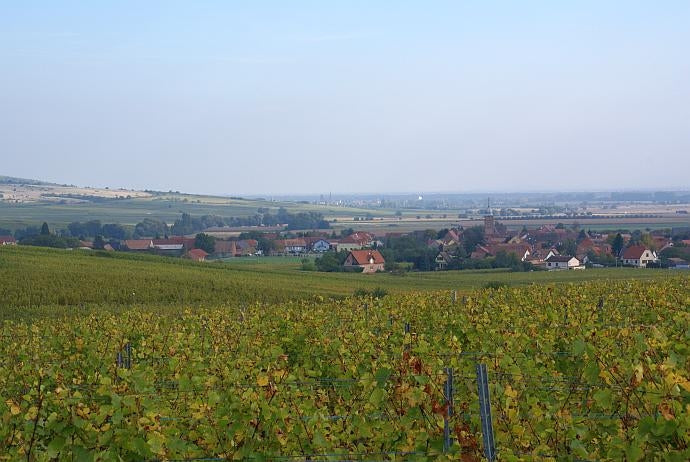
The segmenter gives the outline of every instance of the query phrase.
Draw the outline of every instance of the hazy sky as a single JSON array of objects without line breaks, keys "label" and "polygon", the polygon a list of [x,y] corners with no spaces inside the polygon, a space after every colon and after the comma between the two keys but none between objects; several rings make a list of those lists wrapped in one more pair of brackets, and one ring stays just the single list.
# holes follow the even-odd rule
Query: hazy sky
[{"label": "hazy sky", "polygon": [[216,1],[6,1],[0,3],[0,174],[87,185],[234,194],[418,191],[471,191],[690,188],[690,1],[437,1]]}]

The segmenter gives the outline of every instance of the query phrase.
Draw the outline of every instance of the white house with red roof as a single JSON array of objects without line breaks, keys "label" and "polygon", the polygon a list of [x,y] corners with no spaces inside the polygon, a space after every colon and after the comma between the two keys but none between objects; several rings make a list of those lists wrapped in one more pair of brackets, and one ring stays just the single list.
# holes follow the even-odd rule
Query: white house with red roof
[{"label": "white house with red roof", "polygon": [[8,236],[2,235],[4,236],[0,236],[0,245],[16,245],[16,241],[14,237],[10,236],[6,235]]},{"label": "white house with red roof", "polygon": [[658,262],[658,258],[655,252],[644,246],[638,245],[634,245],[624,249],[621,258],[623,264],[638,267],[646,267],[650,263],[654,263]]},{"label": "white house with red roof", "polygon": [[373,273],[379,271],[383,271],[385,267],[385,260],[378,250],[353,250],[349,252],[344,263],[344,267],[360,267],[363,269],[362,273]]}]

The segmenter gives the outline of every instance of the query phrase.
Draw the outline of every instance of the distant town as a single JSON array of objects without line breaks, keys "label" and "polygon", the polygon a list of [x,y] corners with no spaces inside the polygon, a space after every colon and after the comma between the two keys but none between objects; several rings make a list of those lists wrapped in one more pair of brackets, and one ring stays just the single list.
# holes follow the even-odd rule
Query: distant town
[{"label": "distant town", "polygon": [[41,227],[28,227],[13,231],[0,228],[0,245],[28,245],[76,249],[90,251],[142,253],[184,258],[200,262],[208,262],[250,257],[302,257],[302,269],[309,271],[397,272],[505,268],[514,271],[561,270],[582,270],[588,267],[624,267],[689,269],[690,262],[690,227],[628,232],[624,230],[603,232],[590,230],[583,225],[558,223],[512,230],[499,220],[488,202],[481,225],[418,230],[407,232],[375,232],[349,228],[335,232],[321,214],[313,212],[291,213],[282,208],[272,214],[269,209],[258,209],[262,222],[259,227],[250,219],[224,219],[212,216],[194,217],[185,213],[170,226],[159,220],[148,218],[136,224],[133,233],[120,224],[104,224],[97,220],[70,223],[65,229],[51,230],[47,222]]}]

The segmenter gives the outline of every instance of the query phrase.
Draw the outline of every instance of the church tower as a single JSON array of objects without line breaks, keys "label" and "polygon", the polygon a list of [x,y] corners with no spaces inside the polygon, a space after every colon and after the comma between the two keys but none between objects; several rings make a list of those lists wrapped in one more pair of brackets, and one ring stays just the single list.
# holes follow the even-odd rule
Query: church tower
[{"label": "church tower", "polygon": [[484,233],[485,237],[492,236],[495,234],[495,222],[493,214],[490,203],[490,198],[488,198],[487,205],[487,215],[484,216]]}]

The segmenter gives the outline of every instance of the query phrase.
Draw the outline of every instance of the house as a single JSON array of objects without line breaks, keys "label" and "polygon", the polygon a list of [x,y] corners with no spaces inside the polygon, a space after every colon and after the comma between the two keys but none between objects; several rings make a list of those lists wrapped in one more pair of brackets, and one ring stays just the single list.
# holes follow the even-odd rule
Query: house
[{"label": "house", "polygon": [[253,255],[257,252],[256,248],[258,245],[258,241],[253,239],[246,239],[244,240],[240,240],[236,242],[236,256],[248,256]]},{"label": "house", "polygon": [[214,256],[220,258],[235,257],[237,250],[235,241],[231,241],[216,239],[214,246]]},{"label": "house", "polygon": [[314,252],[325,252],[331,249],[331,243],[324,239],[320,238],[311,243],[311,251]]},{"label": "house", "polygon": [[363,273],[373,273],[379,271],[383,271],[385,266],[385,261],[379,250],[352,250],[348,254],[344,263],[344,267],[359,267],[363,269]]},{"label": "house", "polygon": [[475,250],[471,253],[470,258],[473,259],[481,259],[492,255],[491,250],[490,251],[487,247],[480,245],[475,246]]},{"label": "house", "polygon": [[585,267],[581,265],[579,260],[575,257],[566,255],[553,255],[545,260],[546,264],[546,268],[549,270],[563,270],[584,269]]},{"label": "house", "polygon": [[150,250],[154,248],[153,241],[150,239],[134,239],[130,240],[124,240],[124,250],[135,251],[146,251]]},{"label": "house", "polygon": [[187,257],[188,258],[194,261],[203,262],[209,255],[207,252],[201,249],[193,249],[189,251],[188,251],[186,255]]},{"label": "house", "polygon": [[525,261],[531,254],[532,246],[526,243],[508,243],[504,244],[497,244],[489,247],[491,254],[494,255],[501,251],[505,251],[507,255],[514,254],[522,261]]},{"label": "house", "polygon": [[282,248],[284,253],[289,254],[299,254],[307,252],[308,248],[305,240],[300,238],[296,238],[294,239],[287,239],[279,240],[275,241],[278,249]]},{"label": "house", "polygon": [[0,236],[0,245],[16,245],[16,241],[14,237],[10,236]]},{"label": "house", "polygon": [[622,263],[625,265],[629,265],[637,267],[646,267],[648,263],[655,263],[659,261],[655,252],[641,245],[634,245],[624,249],[624,250],[621,256]]},{"label": "house", "polygon": [[170,238],[160,239],[152,239],[153,245],[157,250],[170,252],[175,251],[181,252],[182,251],[187,251],[195,248],[195,238],[189,238],[178,236],[168,237]]},{"label": "house", "polygon": [[365,232],[356,232],[344,238],[339,240],[336,245],[338,251],[346,250],[347,251],[362,249],[369,247],[372,247],[375,241],[375,237],[373,234]]},{"label": "house", "polygon": [[453,256],[447,252],[442,251],[436,256],[435,260],[436,266],[436,270],[445,270],[452,261],[453,260]]}]

